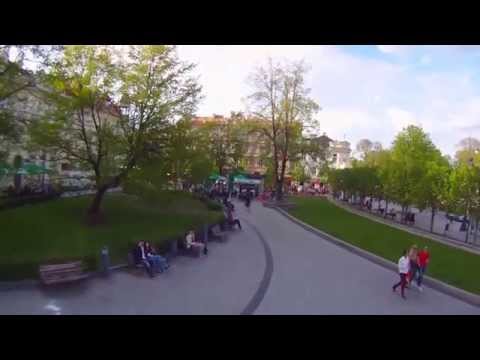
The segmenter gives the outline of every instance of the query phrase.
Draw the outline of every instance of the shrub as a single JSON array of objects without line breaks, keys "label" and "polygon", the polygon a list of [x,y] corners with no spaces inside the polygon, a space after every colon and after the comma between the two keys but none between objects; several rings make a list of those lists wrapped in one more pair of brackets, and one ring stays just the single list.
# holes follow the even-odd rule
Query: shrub
[{"label": "shrub", "polygon": [[11,209],[22,206],[26,205],[35,204],[52,200],[59,198],[60,194],[58,193],[52,193],[52,194],[30,195],[32,196],[14,197],[4,198],[2,202],[0,202],[0,210]]},{"label": "shrub", "polygon": [[205,202],[208,210],[215,211],[222,211],[223,207],[220,203],[210,200],[206,199]]}]

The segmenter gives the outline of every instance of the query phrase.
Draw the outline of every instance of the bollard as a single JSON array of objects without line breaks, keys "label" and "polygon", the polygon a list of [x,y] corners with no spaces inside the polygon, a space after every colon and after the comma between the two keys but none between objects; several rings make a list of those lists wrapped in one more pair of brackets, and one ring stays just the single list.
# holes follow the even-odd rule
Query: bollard
[{"label": "bollard", "polygon": [[110,267],[109,254],[108,247],[106,246],[104,246],[101,251],[101,259],[102,271],[105,276],[109,275]]}]

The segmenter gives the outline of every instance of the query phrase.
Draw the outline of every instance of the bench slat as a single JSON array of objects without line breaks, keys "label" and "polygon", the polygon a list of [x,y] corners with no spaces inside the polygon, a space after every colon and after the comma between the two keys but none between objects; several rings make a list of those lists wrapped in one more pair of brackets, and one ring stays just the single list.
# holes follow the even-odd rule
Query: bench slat
[{"label": "bench slat", "polygon": [[80,261],[78,261],[76,262],[64,264],[46,265],[41,265],[40,267],[40,271],[53,271],[73,268],[77,268],[82,267],[82,262]]},{"label": "bench slat", "polygon": [[43,283],[47,285],[56,283],[60,283],[74,281],[86,278],[88,275],[84,273],[84,269],[82,261],[76,261],[68,263],[62,264],[42,265],[39,267],[39,271],[40,277]]},{"label": "bench slat", "polygon": [[64,277],[60,278],[52,279],[46,278],[48,279],[43,279],[43,282],[46,284],[60,283],[74,281],[84,279],[88,277],[88,275],[86,274],[79,274],[75,276]]},{"label": "bench slat", "polygon": [[74,277],[78,275],[82,275],[84,273],[81,271],[77,271],[73,272],[65,272],[59,273],[61,272],[53,273],[41,273],[41,277],[44,278],[59,278]]},{"label": "bench slat", "polygon": [[51,276],[49,277],[56,276],[60,276],[64,275],[67,276],[72,274],[81,273],[84,271],[81,269],[71,269],[73,270],[61,271],[50,271],[46,272],[44,271],[39,273],[43,276]]}]

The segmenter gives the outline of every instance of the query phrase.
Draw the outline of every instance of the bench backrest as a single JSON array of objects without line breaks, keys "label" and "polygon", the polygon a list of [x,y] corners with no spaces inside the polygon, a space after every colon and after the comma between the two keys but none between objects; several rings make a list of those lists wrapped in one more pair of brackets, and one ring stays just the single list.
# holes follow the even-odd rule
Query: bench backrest
[{"label": "bench backrest", "polygon": [[40,266],[40,272],[43,273],[47,273],[62,272],[76,270],[81,270],[83,269],[83,265],[81,261],[77,261],[63,264],[43,265]]}]

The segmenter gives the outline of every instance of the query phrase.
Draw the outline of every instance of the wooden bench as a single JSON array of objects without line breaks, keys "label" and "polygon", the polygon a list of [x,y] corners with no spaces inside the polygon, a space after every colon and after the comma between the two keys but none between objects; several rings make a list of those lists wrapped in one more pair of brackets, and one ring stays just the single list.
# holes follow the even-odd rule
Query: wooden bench
[{"label": "wooden bench", "polygon": [[205,245],[201,244],[204,246],[193,245],[188,248],[187,249],[186,243],[186,239],[182,238],[178,240],[178,251],[180,255],[185,255],[195,257],[200,257],[204,249]]},{"label": "wooden bench", "polygon": [[128,253],[127,260],[128,266],[131,268],[139,268],[144,269],[144,265],[140,263],[136,263],[135,260],[134,252],[133,250]]},{"label": "wooden bench", "polygon": [[395,211],[391,211],[387,213],[386,212],[386,216],[391,218],[393,221],[396,217],[396,213]]},{"label": "wooden bench", "polygon": [[87,278],[88,276],[84,271],[83,265],[81,261],[76,261],[70,263],[50,265],[41,265],[39,268],[40,278],[43,284],[47,285],[75,281]]},{"label": "wooden bench", "polygon": [[228,233],[225,231],[221,231],[219,225],[215,225],[210,228],[210,235],[211,239],[216,241],[223,242],[227,241],[228,237],[227,236]]}]

